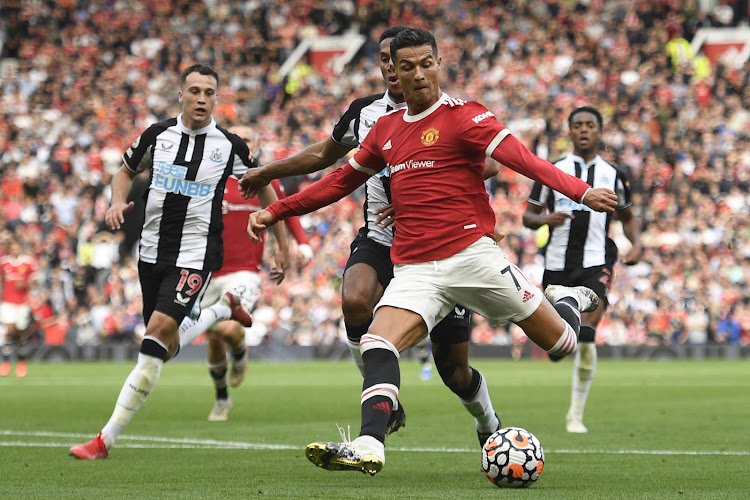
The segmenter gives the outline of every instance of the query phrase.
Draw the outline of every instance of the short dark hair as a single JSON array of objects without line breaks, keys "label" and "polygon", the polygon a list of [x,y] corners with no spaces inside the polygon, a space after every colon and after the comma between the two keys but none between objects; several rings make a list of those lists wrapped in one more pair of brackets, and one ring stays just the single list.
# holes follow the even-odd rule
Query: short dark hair
[{"label": "short dark hair", "polygon": [[184,69],[180,77],[180,88],[184,88],[185,83],[188,75],[194,72],[204,75],[209,75],[215,78],[217,87],[218,89],[219,83],[219,77],[215,70],[211,67],[207,65],[198,63],[199,64],[194,64]]},{"label": "short dark hair", "polygon": [[389,38],[394,38],[401,32],[410,28],[403,25],[397,25],[388,28],[381,33],[379,40],[379,44],[385,40]]},{"label": "short dark hair", "polygon": [[399,49],[407,47],[418,47],[429,44],[436,58],[438,54],[437,44],[435,39],[431,32],[420,28],[407,28],[397,34],[391,42],[390,48],[392,61],[396,61],[395,55]]},{"label": "short dark hair", "polygon": [[571,112],[568,118],[568,124],[569,128],[572,128],[573,119],[575,115],[579,113],[586,112],[593,114],[596,118],[598,122],[600,131],[603,129],[603,119],[601,113],[596,109],[592,107],[588,106],[583,106],[577,108]]}]

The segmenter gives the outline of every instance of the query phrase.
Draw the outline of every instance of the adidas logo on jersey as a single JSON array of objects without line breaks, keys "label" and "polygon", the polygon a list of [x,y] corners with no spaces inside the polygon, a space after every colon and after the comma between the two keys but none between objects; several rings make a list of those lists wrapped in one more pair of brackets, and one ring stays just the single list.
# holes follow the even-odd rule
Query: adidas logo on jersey
[{"label": "adidas logo on jersey", "polygon": [[525,303],[534,297],[534,294],[533,294],[527,290],[525,290],[523,296],[522,302]]},{"label": "adidas logo on jersey", "polygon": [[392,148],[391,140],[389,139],[386,144],[382,147],[383,152],[384,151],[388,150]]}]

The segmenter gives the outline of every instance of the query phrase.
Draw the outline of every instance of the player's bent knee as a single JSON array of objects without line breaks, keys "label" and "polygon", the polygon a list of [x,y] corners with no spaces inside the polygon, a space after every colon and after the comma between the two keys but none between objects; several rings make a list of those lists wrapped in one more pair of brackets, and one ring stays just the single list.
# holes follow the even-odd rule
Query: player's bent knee
[{"label": "player's bent knee", "polygon": [[207,342],[211,343],[212,342],[218,342],[222,341],[222,337],[218,331],[213,329],[209,330],[208,329],[205,333]]},{"label": "player's bent knee", "polygon": [[342,309],[346,323],[352,325],[358,325],[368,322],[372,316],[372,312],[373,306],[371,298],[361,294],[355,294],[353,297],[349,296],[345,297],[342,303]]},{"label": "player's bent knee", "polygon": [[224,321],[214,326],[214,330],[218,333],[217,338],[223,341],[233,345],[245,339],[245,331],[243,326],[236,321]]}]

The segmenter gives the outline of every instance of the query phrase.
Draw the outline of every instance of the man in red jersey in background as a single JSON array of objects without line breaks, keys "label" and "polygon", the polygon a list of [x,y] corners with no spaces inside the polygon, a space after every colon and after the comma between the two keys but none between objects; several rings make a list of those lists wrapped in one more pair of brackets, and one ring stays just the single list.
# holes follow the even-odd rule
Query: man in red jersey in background
[{"label": "man in red jersey in background", "polygon": [[618,200],[615,192],[604,188],[592,188],[580,179],[568,175],[533,154],[483,105],[450,97],[442,92],[438,83],[441,63],[434,36],[427,30],[410,28],[397,34],[391,43],[391,57],[408,107],[380,117],[351,161],[298,194],[277,202],[250,216],[249,228],[254,234],[286,216],[303,214],[336,201],[385,168],[389,168],[392,199],[398,226],[391,250],[395,275],[377,306],[372,323],[360,343],[364,366],[360,434],[354,441],[310,443],[305,454],[315,465],[331,470],[356,470],[371,474],[379,473],[385,462],[385,432],[393,405],[397,403],[400,383],[399,353],[418,342],[459,302],[488,319],[510,321],[520,326],[531,340],[550,353],[560,355],[575,352],[581,311],[593,310],[599,305],[595,292],[583,287],[558,287],[543,300],[543,293],[533,285],[494,242],[495,217],[484,186],[483,173],[487,156],[520,173],[541,182],[596,211],[613,212]]},{"label": "man in red jersey in background", "polygon": [[10,241],[8,248],[8,254],[0,258],[0,285],[2,289],[2,302],[0,306],[0,318],[6,329],[5,341],[2,347],[2,362],[0,366],[0,376],[8,376],[12,367],[10,361],[14,342],[17,356],[16,377],[23,377],[27,374],[26,357],[26,348],[29,338],[29,332],[32,318],[31,309],[29,305],[29,292],[34,282],[37,264],[35,259],[22,253],[22,244],[15,239]]},{"label": "man in red jersey in background", "polygon": [[[222,268],[213,274],[212,279],[200,304],[204,306],[214,303],[228,290],[244,287],[243,296],[257,299],[260,295],[261,278],[260,271],[263,260],[264,238],[258,243],[253,243],[247,236],[248,214],[260,209],[261,205],[257,197],[246,200],[240,195],[237,177],[230,176],[225,187],[222,205],[223,221],[224,260]],[[248,350],[245,344],[245,327],[237,321],[230,319],[216,323],[206,331],[208,344],[207,361],[210,374],[216,388],[216,401],[208,417],[208,421],[226,421],[232,406],[232,400],[228,393],[227,385],[237,388],[243,380],[247,369]],[[311,259],[313,253],[297,216],[286,220],[286,226],[297,242],[300,255],[299,264],[304,267]],[[286,238],[277,238],[278,250],[275,254],[276,266],[270,270],[271,280],[278,285],[284,279],[288,249]],[[245,141],[251,153],[251,163],[257,164],[260,140],[250,127],[238,126],[229,130]],[[182,323],[180,331],[180,346],[188,344],[204,331],[204,325]],[[276,180],[271,185],[279,198],[285,197],[282,185]]]}]

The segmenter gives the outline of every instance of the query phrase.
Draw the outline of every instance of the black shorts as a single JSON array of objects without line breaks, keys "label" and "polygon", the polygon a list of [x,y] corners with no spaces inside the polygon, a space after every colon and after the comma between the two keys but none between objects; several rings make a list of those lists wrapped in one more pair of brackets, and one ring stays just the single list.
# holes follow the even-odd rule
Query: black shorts
[{"label": "black shorts", "polygon": [[460,305],[455,305],[451,312],[436,325],[430,333],[431,340],[436,343],[449,345],[467,342],[470,340],[471,326],[471,316],[472,312]]},{"label": "black shorts", "polygon": [[154,311],[158,311],[171,317],[179,324],[189,314],[197,300],[201,298],[207,288],[212,272],[185,268],[181,268],[166,264],[152,264],[139,261],[138,267],[143,299],[143,318],[146,325]]},{"label": "black shorts", "polygon": [[363,263],[373,268],[376,272],[380,283],[384,289],[388,286],[393,277],[393,266],[390,255],[390,247],[378,243],[364,235],[361,230],[350,246],[351,253],[345,267],[345,271],[355,264]]},{"label": "black shorts", "polygon": [[[393,278],[393,266],[390,255],[390,248],[367,237],[361,229],[357,236],[350,246],[351,252],[350,257],[346,263],[345,270],[357,263],[363,263],[371,267],[376,271],[379,282],[385,289]],[[466,342],[470,340],[471,322],[471,312],[458,304],[445,318],[435,326],[430,334],[430,338],[437,343],[452,344]]]},{"label": "black shorts", "polygon": [[558,271],[545,270],[544,272],[542,285],[543,289],[552,284],[567,286],[584,286],[593,290],[604,303],[605,308],[609,305],[608,298],[608,293],[611,285],[612,277],[612,266],[604,265],[587,268],[579,268],[570,270]]}]

